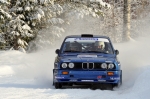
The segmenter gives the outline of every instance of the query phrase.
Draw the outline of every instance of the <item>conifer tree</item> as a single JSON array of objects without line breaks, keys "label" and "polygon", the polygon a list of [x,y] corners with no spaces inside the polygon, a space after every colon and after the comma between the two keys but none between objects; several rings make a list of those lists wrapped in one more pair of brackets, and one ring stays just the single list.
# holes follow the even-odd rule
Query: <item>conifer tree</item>
[{"label": "conifer tree", "polygon": [[[43,29],[44,28],[48,28],[49,23],[54,23],[52,22],[56,20],[57,19],[53,17],[56,17],[59,11],[57,11],[56,6],[58,9],[59,5],[54,5],[54,4],[53,0],[18,0],[14,1],[11,1],[12,5],[10,11],[11,12],[13,16],[13,20],[8,23],[7,28],[7,33],[9,44],[16,50],[18,50],[20,48],[25,49],[23,48],[27,48],[29,42],[35,38],[39,30]],[[51,20],[52,19],[54,20]]]},{"label": "conifer tree", "polygon": [[9,7],[10,3],[4,0],[0,0],[0,49],[5,49],[6,45],[6,33],[5,35],[7,28],[5,27],[6,23],[10,21],[12,17],[9,12],[8,5]]}]

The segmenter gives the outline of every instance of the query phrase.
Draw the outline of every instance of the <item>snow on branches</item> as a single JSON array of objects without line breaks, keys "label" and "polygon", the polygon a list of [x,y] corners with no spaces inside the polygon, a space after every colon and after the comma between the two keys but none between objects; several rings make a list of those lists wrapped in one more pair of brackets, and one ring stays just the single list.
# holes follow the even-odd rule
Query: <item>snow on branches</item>
[{"label": "snow on branches", "polygon": [[7,30],[7,35],[10,39],[7,40],[8,42],[13,44],[14,49],[19,49],[20,47],[25,48],[26,48],[28,44],[26,44],[28,43],[24,40],[29,38],[32,37],[33,37],[32,31],[33,32],[29,26],[22,20],[20,19],[25,17],[23,15],[19,15],[15,17],[14,18],[14,19],[10,21],[7,25],[8,29]]}]

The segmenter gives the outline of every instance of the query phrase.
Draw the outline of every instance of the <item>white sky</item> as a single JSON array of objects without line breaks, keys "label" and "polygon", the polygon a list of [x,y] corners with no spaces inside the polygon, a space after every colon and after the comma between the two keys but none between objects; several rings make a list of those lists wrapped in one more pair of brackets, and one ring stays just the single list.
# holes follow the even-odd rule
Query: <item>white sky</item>
[{"label": "white sky", "polygon": [[120,51],[119,58],[121,62],[123,73],[123,85],[119,88],[115,89],[114,91],[104,90],[96,89],[98,90],[90,90],[89,88],[85,88],[83,87],[79,88],[55,89],[52,85],[52,73],[53,65],[55,54],[55,49],[52,49],[40,51],[33,53],[28,54],[19,52],[20,51],[0,51],[0,99],[55,99],[90,99],[94,97],[94,99],[149,99],[150,95],[149,93],[150,91],[150,60],[149,62],[150,56],[150,52],[149,54],[150,49],[149,44],[148,44],[150,40],[147,38],[140,38],[135,41],[131,41],[126,43],[114,44],[115,48],[119,50]]}]

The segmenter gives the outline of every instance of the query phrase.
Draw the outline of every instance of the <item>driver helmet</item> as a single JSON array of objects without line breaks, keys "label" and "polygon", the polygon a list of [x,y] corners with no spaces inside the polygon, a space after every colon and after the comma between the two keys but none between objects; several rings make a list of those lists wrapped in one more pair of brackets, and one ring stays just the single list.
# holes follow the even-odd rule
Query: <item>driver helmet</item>
[{"label": "driver helmet", "polygon": [[96,47],[103,49],[105,48],[105,45],[103,41],[96,41],[95,44]]}]

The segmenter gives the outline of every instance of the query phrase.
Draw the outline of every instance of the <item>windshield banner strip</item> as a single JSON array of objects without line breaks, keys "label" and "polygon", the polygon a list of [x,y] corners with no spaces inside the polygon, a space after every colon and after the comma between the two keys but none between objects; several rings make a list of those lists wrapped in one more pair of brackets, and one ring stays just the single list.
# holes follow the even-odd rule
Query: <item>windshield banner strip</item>
[{"label": "windshield banner strip", "polygon": [[71,41],[100,41],[109,42],[108,39],[102,38],[68,38],[64,41],[66,42]]}]

